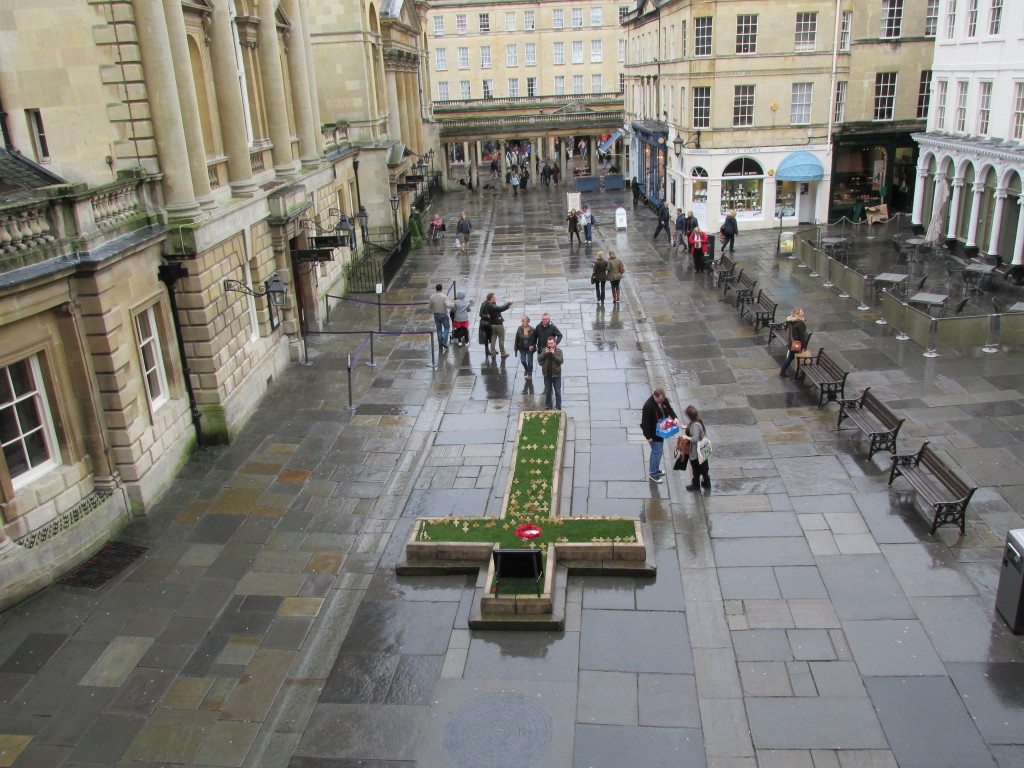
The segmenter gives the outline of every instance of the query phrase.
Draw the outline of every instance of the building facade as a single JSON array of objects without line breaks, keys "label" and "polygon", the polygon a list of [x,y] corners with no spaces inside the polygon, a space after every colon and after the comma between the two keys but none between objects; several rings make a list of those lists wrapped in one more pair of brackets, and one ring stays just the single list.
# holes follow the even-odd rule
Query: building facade
[{"label": "building facade", "polygon": [[[704,227],[716,229],[729,211],[735,210],[741,226],[753,228],[828,220],[832,206],[837,178],[850,190],[864,148],[883,147],[868,152],[865,162],[874,173],[878,156],[884,153],[886,169],[892,167],[914,124],[905,117],[916,114],[917,78],[911,86],[882,89],[886,109],[875,111],[874,87],[880,65],[902,74],[930,61],[931,40],[924,35],[927,0],[826,1],[784,6],[764,14],[763,4],[746,0],[645,0],[624,18],[628,31],[625,94],[626,123],[633,174],[650,200],[693,211]],[[907,176],[905,165],[873,176],[864,189],[847,192],[868,205],[890,199],[893,175]],[[857,72],[857,83],[850,83],[851,72]]]},{"label": "building facade", "polygon": [[932,68],[931,103],[926,132],[915,136],[921,147],[916,170],[918,182],[913,207],[913,222],[927,231],[929,237],[974,254],[980,252],[1015,265],[1024,265],[1024,218],[1021,214],[1024,134],[1024,5],[990,0],[943,0],[938,10],[938,35]]},{"label": "building facade", "polygon": [[[268,385],[302,350],[304,332],[318,328],[325,294],[343,291],[347,264],[366,247],[352,225],[361,204],[369,211],[371,237],[397,239],[390,197],[408,207],[409,147],[426,147],[422,121],[402,121],[400,137],[390,136],[393,113],[378,111],[352,124],[331,96],[335,81],[320,89],[306,0],[193,0],[156,3],[145,0],[49,0],[45,6],[16,4],[5,11],[5,44],[0,54],[0,98],[4,144],[0,158],[0,415],[4,427],[0,463],[0,609],[40,587],[103,544],[133,514],[142,514],[155,503],[196,445],[228,442],[257,406]],[[386,56],[388,34],[366,7],[358,45]],[[389,82],[372,81],[389,104]],[[413,29],[415,19],[404,16],[392,26]],[[368,122],[378,126],[371,137],[363,133]]]}]

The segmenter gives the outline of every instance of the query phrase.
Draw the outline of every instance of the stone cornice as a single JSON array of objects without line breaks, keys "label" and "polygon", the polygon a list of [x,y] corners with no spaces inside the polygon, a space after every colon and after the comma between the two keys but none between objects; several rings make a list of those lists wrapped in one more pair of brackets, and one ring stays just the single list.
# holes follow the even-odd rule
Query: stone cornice
[{"label": "stone cornice", "polygon": [[1015,141],[983,141],[947,134],[929,133],[912,134],[912,138],[921,145],[922,151],[930,149],[941,149],[953,154],[957,154],[963,157],[978,157],[996,160],[1008,165],[1024,168],[1024,145]]},{"label": "stone cornice", "polygon": [[383,52],[384,62],[387,69],[416,71],[419,67],[420,57],[419,53],[396,47],[386,47]]}]

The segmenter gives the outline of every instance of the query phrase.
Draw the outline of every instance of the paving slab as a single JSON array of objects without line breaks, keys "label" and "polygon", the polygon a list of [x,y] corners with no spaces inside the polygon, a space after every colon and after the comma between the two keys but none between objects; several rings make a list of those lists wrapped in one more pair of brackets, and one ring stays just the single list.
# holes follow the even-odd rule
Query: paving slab
[{"label": "paving slab", "polygon": [[657,728],[579,724],[576,728],[574,755],[572,764],[574,768],[619,768],[633,763],[640,755],[645,766],[652,768],[673,768],[680,765],[699,767],[707,765],[701,732],[697,729]]},{"label": "paving slab", "polygon": [[889,746],[870,702],[864,698],[786,698],[752,698],[747,702],[753,743],[757,749],[880,749]]},{"label": "paving slab", "polygon": [[[689,647],[686,616],[681,612],[627,611],[613,610],[585,610],[582,616],[582,626],[579,653],[579,664],[581,669],[612,671],[692,674],[694,670],[692,653]],[[623,648],[630,648],[629,654],[622,653]]]}]

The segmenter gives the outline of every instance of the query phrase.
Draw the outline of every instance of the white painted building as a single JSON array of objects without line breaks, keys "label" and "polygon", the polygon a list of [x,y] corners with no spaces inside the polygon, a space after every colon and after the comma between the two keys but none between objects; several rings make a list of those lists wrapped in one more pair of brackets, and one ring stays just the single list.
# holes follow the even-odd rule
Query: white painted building
[{"label": "white painted building", "polygon": [[920,146],[912,222],[924,228],[932,238],[942,238],[969,253],[981,252],[1018,265],[1024,264],[1024,216],[1021,211],[1024,170],[1024,3],[1019,0],[941,0],[935,49],[927,133],[914,135]]}]

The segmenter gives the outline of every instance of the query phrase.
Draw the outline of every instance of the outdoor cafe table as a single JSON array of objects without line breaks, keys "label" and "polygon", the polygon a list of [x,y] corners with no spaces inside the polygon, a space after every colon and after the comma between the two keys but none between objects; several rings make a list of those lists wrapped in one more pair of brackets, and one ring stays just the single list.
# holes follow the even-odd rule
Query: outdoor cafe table
[{"label": "outdoor cafe table", "polygon": [[923,304],[928,306],[929,308],[933,306],[944,307],[949,297],[945,294],[937,294],[924,292],[920,292],[906,300],[911,304]]},{"label": "outdoor cafe table", "polygon": [[909,275],[905,273],[884,272],[875,276],[874,280],[876,284],[898,285],[907,280]]},{"label": "outdoor cafe table", "polygon": [[995,265],[978,262],[973,262],[964,267],[964,281],[976,291],[980,286],[981,281],[986,277],[990,276],[995,269]]},{"label": "outdoor cafe table", "polygon": [[1024,302],[1017,302],[1006,308],[1006,312],[1024,312]]}]

